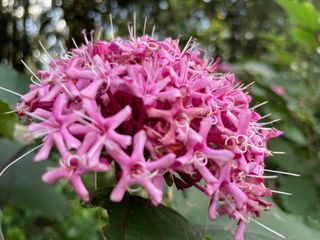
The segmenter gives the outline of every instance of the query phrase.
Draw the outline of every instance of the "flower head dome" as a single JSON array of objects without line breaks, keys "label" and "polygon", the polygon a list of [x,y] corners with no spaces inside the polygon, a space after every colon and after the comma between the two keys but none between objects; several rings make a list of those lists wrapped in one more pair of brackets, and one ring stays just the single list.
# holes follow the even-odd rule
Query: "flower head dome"
[{"label": "flower head dome", "polygon": [[28,134],[33,137],[42,137],[43,144],[35,157],[35,161],[46,160],[54,146],[58,149],[61,158],[59,167],[48,170],[43,176],[43,180],[48,183],[53,183],[63,178],[68,180],[83,201],[89,201],[89,194],[81,179],[81,175],[91,172],[109,172],[113,161],[116,167],[116,184],[111,195],[112,201],[121,201],[125,193],[131,185],[136,184],[145,189],[154,205],[161,203],[163,196],[162,186],[165,178],[170,180],[180,189],[194,187],[211,199],[208,211],[210,219],[216,219],[216,213],[229,216],[240,224],[235,239],[242,239],[249,213],[259,217],[261,206],[266,207],[271,205],[261,198],[272,194],[263,182],[265,157],[272,154],[267,148],[267,140],[282,133],[273,128],[268,128],[258,122],[262,117],[249,106],[252,97],[246,92],[246,87],[231,73],[217,73],[218,61],[212,62],[201,58],[202,51],[189,41],[186,47],[182,50],[178,47],[178,41],[170,38],[160,41],[145,35],[127,40],[117,38],[109,42],[103,41],[89,42],[66,53],[64,57],[52,60],[48,70],[38,72],[39,80],[31,84],[29,92],[22,96],[17,108],[19,115],[27,115],[35,120],[28,125]]}]

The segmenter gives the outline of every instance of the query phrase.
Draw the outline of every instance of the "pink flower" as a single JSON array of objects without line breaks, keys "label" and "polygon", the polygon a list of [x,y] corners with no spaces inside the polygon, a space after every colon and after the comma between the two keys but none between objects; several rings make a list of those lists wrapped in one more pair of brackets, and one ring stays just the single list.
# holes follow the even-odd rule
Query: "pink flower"
[{"label": "pink flower", "polygon": [[[267,149],[267,142],[270,138],[278,136],[282,133],[259,122],[262,117],[250,107],[251,97],[245,90],[248,86],[241,85],[233,73],[217,73],[219,60],[209,63],[207,59],[200,59],[201,51],[188,46],[181,52],[176,41],[169,38],[158,42],[147,35],[135,39],[127,40],[118,38],[110,42],[103,41],[91,42],[78,48],[72,49],[67,57],[53,60],[49,66],[49,70],[39,72],[40,83],[30,85],[30,92],[23,96],[17,107],[20,116],[28,115],[29,130],[28,137],[42,138],[43,145],[35,157],[35,162],[47,159],[53,147],[57,148],[61,156],[60,167],[49,169],[43,176],[44,182],[53,183],[62,178],[68,180],[83,201],[89,201],[89,194],[80,176],[90,172],[106,172],[112,169],[110,163],[115,163],[116,183],[111,195],[112,201],[121,201],[126,191],[131,189],[133,185],[140,186],[146,191],[154,205],[161,203],[163,196],[163,181],[165,173],[170,173],[177,187],[183,189],[194,186],[211,199],[208,212],[210,219],[215,219],[217,214],[226,215],[238,222],[237,239],[242,239],[246,226],[246,219],[251,215],[259,217],[261,208],[269,205],[262,197],[271,195],[270,190],[263,185],[263,177],[265,158],[273,153]],[[38,122],[32,122],[30,118],[36,118]],[[284,94],[277,89],[277,94]]]},{"label": "pink flower", "polygon": [[271,88],[274,93],[280,96],[283,96],[285,93],[285,89],[281,86],[277,85],[273,85]]},{"label": "pink flower", "polygon": [[[97,134],[93,132],[89,132],[84,138],[82,143],[75,154],[62,155],[61,164],[60,168],[55,168],[51,169],[44,174],[42,178],[44,182],[51,183],[55,183],[58,179],[63,178],[69,181],[82,200],[89,201],[89,194],[81,179],[81,175],[88,172],[102,172],[109,171],[110,167],[109,163],[100,158],[100,152],[98,155],[94,154],[90,155],[92,153],[90,150],[94,145],[97,140]],[[64,147],[64,152],[68,152],[65,146],[62,138],[57,138],[58,142]]]}]

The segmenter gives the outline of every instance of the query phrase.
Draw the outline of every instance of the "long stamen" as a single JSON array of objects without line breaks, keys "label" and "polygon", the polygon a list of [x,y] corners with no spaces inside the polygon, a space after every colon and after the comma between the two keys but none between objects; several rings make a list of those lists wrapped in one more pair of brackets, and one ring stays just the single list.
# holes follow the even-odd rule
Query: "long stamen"
[{"label": "long stamen", "polygon": [[258,120],[260,120],[264,119],[272,115],[272,113],[268,113],[270,114],[267,114],[263,116]]},{"label": "long stamen", "polygon": [[277,151],[271,151],[272,154],[277,154],[281,155],[286,154],[285,152]]},{"label": "long stamen", "polygon": [[31,74],[40,82],[41,82],[40,78],[36,75],[26,63],[21,59],[22,64],[26,67]]},{"label": "long stamen", "polygon": [[293,173],[282,171],[271,170],[269,169],[264,169],[265,172],[278,173],[279,174],[288,175],[292,176],[299,177],[302,175],[294,173]]},{"label": "long stamen", "polygon": [[87,46],[89,42],[87,36],[85,28],[83,31],[82,29],[82,34],[86,44]]},{"label": "long stamen", "polygon": [[136,12],[134,12],[133,15],[133,34],[135,40],[136,38]]},{"label": "long stamen", "polygon": [[40,86],[42,85],[38,83],[33,79],[34,77],[35,76],[31,76],[30,79],[32,83],[38,86]]},{"label": "long stamen", "polygon": [[271,179],[279,178],[278,177],[278,176],[273,175],[269,176],[265,176],[261,175],[263,176],[248,174],[244,175],[247,177],[256,178]]},{"label": "long stamen", "polygon": [[57,66],[56,62],[54,60],[48,52],[40,40],[38,41],[41,47],[46,54],[53,63]]},{"label": "long stamen", "polygon": [[269,190],[273,193],[274,193],[286,195],[290,196],[293,194],[291,193],[281,191],[273,190]]},{"label": "long stamen", "polygon": [[25,114],[39,120],[49,123],[51,126],[52,124],[52,122],[48,121],[48,120],[41,117],[37,115],[36,115],[33,113],[25,111],[26,112],[22,112]]},{"label": "long stamen", "polygon": [[133,35],[133,31],[132,22],[129,22],[128,25],[128,30],[130,37],[133,42],[136,42],[133,40],[135,40]]},{"label": "long stamen", "polygon": [[234,211],[237,213],[241,220],[247,223],[247,219],[235,208],[234,204],[231,203],[227,197],[225,200],[233,210]]},{"label": "long stamen", "polygon": [[24,96],[20,94],[11,90],[7,89],[3,87],[0,87],[0,89],[4,90],[5,91],[20,97]]},{"label": "long stamen", "polygon": [[65,86],[66,85],[61,82],[61,81],[57,81],[57,82],[65,91],[70,98],[73,98],[74,97],[67,87]]},{"label": "long stamen", "polygon": [[182,56],[186,51],[188,48],[193,38],[192,36],[191,36],[185,46],[181,53]]},{"label": "long stamen", "polygon": [[100,40],[103,29],[103,26],[101,26],[97,32],[96,39],[96,41]]},{"label": "long stamen", "polygon": [[145,34],[147,21],[147,17],[145,17],[144,20],[143,34],[144,37]]},{"label": "long stamen", "polygon": [[130,186],[127,187],[127,191],[130,193],[134,193],[138,192],[142,190],[142,188],[140,185],[136,188],[133,188]]},{"label": "long stamen", "polygon": [[154,36],[156,25],[153,25],[151,37],[152,39]]},{"label": "long stamen", "polygon": [[32,134],[32,139],[34,139],[41,138],[54,132],[56,132],[60,130],[58,129],[52,129],[54,130],[43,131]]},{"label": "long stamen", "polygon": [[283,235],[268,227],[261,223],[257,221],[252,218],[248,217],[249,220],[253,222],[267,230],[284,239],[285,239],[287,238]]},{"label": "long stamen", "polygon": [[74,38],[72,38],[72,41],[76,48],[79,49],[79,48]]},{"label": "long stamen", "polygon": [[61,40],[58,41],[58,42],[61,49],[64,55],[65,52],[66,54],[66,49],[65,49],[63,44]]},{"label": "long stamen", "polygon": [[248,88],[254,84],[256,82],[254,81],[252,82],[241,88],[240,88],[242,91]]},{"label": "long stamen", "polygon": [[45,144],[43,143],[25,153],[10,163],[0,172],[0,177],[5,173],[8,168],[9,168],[24,157],[34,151],[39,148],[43,145]]},{"label": "long stamen", "polygon": [[103,143],[105,140],[105,136],[106,135],[102,136],[98,142],[94,147],[95,148],[91,149],[89,153],[88,152],[88,157],[91,158],[92,158],[99,148]]},{"label": "long stamen", "polygon": [[15,110],[8,111],[3,113],[4,114],[9,114],[16,113],[20,110],[15,109]]},{"label": "long stamen", "polygon": [[255,107],[250,108],[251,110],[255,110],[255,109],[260,107],[268,103],[268,101],[265,101],[261,103],[254,106]]},{"label": "long stamen", "polygon": [[276,119],[268,122],[262,123],[257,123],[261,126],[263,126],[275,123],[276,122],[281,121],[281,119]]},{"label": "long stamen", "polygon": [[113,41],[114,39],[114,29],[113,25],[112,14],[109,14],[111,29],[111,35]]},{"label": "long stamen", "polygon": [[82,117],[87,120],[91,121],[91,122],[96,124],[99,125],[99,123],[97,121],[90,117],[76,110],[74,110],[74,113]]}]

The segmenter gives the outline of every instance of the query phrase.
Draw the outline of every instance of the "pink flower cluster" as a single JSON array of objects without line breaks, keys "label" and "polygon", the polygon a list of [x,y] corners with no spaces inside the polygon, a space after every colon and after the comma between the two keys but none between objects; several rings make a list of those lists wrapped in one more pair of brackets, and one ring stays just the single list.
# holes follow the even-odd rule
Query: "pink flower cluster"
[{"label": "pink flower cluster", "polygon": [[35,161],[46,160],[55,145],[61,156],[59,167],[48,170],[43,176],[43,180],[48,183],[54,183],[60,179],[68,180],[83,201],[89,201],[89,195],[80,175],[91,172],[105,172],[116,169],[116,184],[111,195],[112,201],[121,201],[125,193],[131,185],[140,185],[145,189],[154,205],[161,203],[163,196],[163,185],[164,179],[175,183],[180,190],[194,186],[211,199],[209,210],[209,219],[216,219],[216,213],[229,216],[238,222],[237,239],[242,239],[249,213],[259,217],[260,208],[271,205],[261,198],[272,194],[263,184],[264,163],[265,157],[272,154],[267,148],[266,143],[269,138],[280,136],[281,132],[257,122],[262,118],[249,105],[251,98],[244,90],[248,87],[241,84],[232,73],[217,74],[218,63],[200,59],[202,51],[192,45],[180,50],[178,46],[178,40],[168,39],[157,41],[146,35],[136,39],[126,40],[118,38],[110,42],[103,41],[89,42],[66,53],[64,57],[52,60],[47,71],[39,71],[39,82],[35,81],[30,87],[30,91],[22,97],[17,108],[20,115],[29,115],[28,135],[34,138],[42,138],[43,145],[35,156]]}]

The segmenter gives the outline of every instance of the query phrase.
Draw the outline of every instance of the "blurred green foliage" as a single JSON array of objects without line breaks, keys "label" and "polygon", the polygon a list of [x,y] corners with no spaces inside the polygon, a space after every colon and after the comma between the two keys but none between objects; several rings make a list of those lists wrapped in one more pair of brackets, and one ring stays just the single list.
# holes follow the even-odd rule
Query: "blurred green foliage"
[{"label": "blurred green foliage", "polygon": [[[19,1],[9,1],[1,0],[0,5],[0,46],[0,86],[22,93],[26,92],[29,80],[20,61],[21,57],[34,69],[45,66],[49,59],[40,49],[37,41],[41,40],[53,56],[58,56],[62,51],[59,41],[68,48],[73,47],[72,36],[79,45],[83,40],[81,33],[82,29],[99,31],[103,26],[102,35],[104,39],[111,39],[111,28],[109,22],[109,13],[113,14],[115,35],[127,36],[127,24],[132,18],[133,12],[137,13],[138,32],[142,33],[144,17],[148,17],[147,33],[151,33],[153,24],[156,24],[155,37],[160,39],[168,36],[177,37],[182,34],[182,44],[188,40],[190,35],[198,39],[202,48],[207,50],[210,57],[220,56],[222,61],[221,71],[233,70],[245,83],[256,82],[250,91],[254,96],[254,104],[268,100],[268,104],[258,109],[263,114],[273,113],[267,120],[283,119],[273,125],[285,132],[283,137],[272,142],[269,147],[275,151],[285,151],[286,155],[277,155],[267,159],[267,167],[302,174],[301,178],[282,176],[276,181],[268,181],[270,186],[283,191],[292,192],[293,196],[274,195],[273,200],[276,205],[269,215],[265,216],[261,221],[287,235],[289,239],[317,239],[320,234],[320,51],[320,2],[316,0],[282,0],[260,1],[232,0],[189,0],[127,1],[121,0],[101,1],[68,0],[36,1],[31,0]],[[3,213],[2,228],[4,236],[9,239],[105,239],[100,229],[108,220],[106,213],[96,209],[82,209],[74,193],[62,183],[55,190],[41,183],[40,176],[46,166],[32,163],[30,156],[10,169],[0,180],[0,207]],[[206,206],[199,198],[190,192],[185,201],[176,193],[172,204],[173,208],[185,216],[196,229],[201,228],[204,239],[229,239],[234,227],[223,219],[208,224],[206,210],[195,207]],[[13,127],[17,118],[10,114],[0,116],[0,149],[1,153],[0,170],[15,157],[27,151],[30,147],[5,139],[13,136]],[[0,112],[7,112],[9,107],[14,108],[17,97],[0,90]],[[247,235],[248,239],[277,239],[272,235],[251,223]],[[4,65],[11,65],[17,72]],[[192,205],[183,206],[181,202]]]}]

